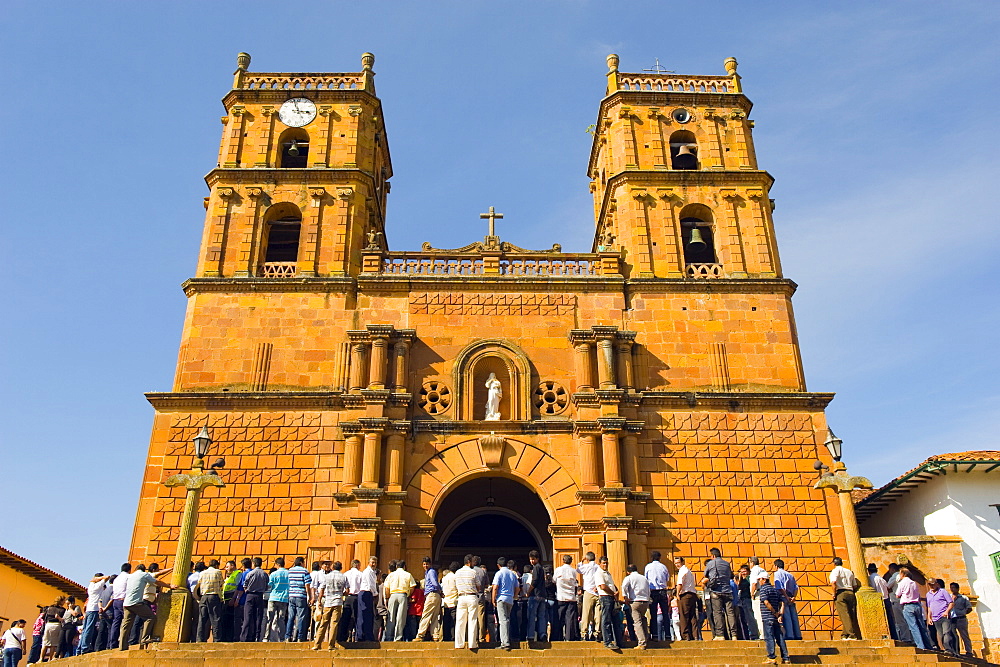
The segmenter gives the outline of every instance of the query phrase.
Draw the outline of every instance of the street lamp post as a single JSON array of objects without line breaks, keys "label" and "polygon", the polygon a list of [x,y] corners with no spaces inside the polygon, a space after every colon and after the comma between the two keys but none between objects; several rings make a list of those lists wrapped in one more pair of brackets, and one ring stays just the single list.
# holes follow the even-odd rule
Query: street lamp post
[{"label": "street lamp post", "polygon": [[817,489],[831,488],[837,493],[842,516],[849,562],[861,585],[860,589],[856,592],[858,621],[863,639],[888,639],[890,635],[882,597],[869,583],[868,574],[851,492],[855,489],[872,489],[872,483],[865,477],[848,475],[846,466],[841,460],[843,441],[835,436],[829,429],[829,436],[825,444],[834,460],[833,471],[817,460],[815,467],[822,475],[813,487]]},{"label": "street lamp post", "polygon": [[172,584],[178,587],[158,596],[157,634],[164,641],[183,642],[188,641],[195,604],[187,585],[188,568],[192,555],[195,529],[197,525],[199,500],[203,489],[210,486],[223,487],[224,483],[214,469],[225,466],[224,458],[213,464],[209,473],[204,473],[205,465],[204,461],[212,442],[206,425],[194,438],[195,459],[190,473],[173,475],[163,483],[168,487],[183,487],[187,490],[184,510],[172,575]]}]

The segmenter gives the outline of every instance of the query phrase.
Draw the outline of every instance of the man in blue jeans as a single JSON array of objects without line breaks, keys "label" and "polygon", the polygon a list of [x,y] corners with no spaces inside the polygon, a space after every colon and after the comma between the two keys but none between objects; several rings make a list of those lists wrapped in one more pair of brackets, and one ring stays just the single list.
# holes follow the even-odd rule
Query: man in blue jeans
[{"label": "man in blue jeans", "polygon": [[931,648],[930,642],[927,632],[927,627],[920,601],[920,593],[918,585],[910,577],[911,573],[908,568],[904,567],[899,569],[899,578],[896,585],[896,594],[899,600],[903,615],[917,648],[926,650]]},{"label": "man in blue jeans", "polygon": [[785,639],[785,634],[780,621],[783,615],[785,603],[785,598],[783,593],[768,583],[767,575],[758,578],[758,597],[761,602],[761,618],[764,631],[764,637],[768,658],[765,662],[778,665],[775,649],[775,642],[780,647],[781,659],[782,664],[790,661]]},{"label": "man in blue jeans", "polygon": [[532,550],[529,554],[529,562],[531,566],[531,583],[528,593],[527,636],[527,641],[545,641],[547,624],[546,615],[547,604],[544,569],[540,563],[540,553],[536,550]]},{"label": "man in blue jeans", "polygon": [[308,631],[310,620],[310,606],[313,601],[313,593],[312,578],[310,573],[304,566],[304,557],[296,557],[293,566],[288,571],[289,602],[286,635],[288,641],[304,642],[308,640]]},{"label": "man in blue jeans", "polygon": [[599,569],[595,574],[595,583],[598,589],[601,608],[602,639],[605,647],[616,650],[620,647],[622,629],[617,617],[616,606],[618,595],[618,590],[608,569],[608,559],[605,555],[598,560]]}]

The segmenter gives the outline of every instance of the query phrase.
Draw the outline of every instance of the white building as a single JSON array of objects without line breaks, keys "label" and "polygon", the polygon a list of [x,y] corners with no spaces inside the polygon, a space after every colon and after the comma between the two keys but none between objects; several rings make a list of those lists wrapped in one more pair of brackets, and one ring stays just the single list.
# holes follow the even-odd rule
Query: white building
[{"label": "white building", "polygon": [[[978,596],[976,611],[983,634],[993,656],[1000,654],[1000,451],[970,451],[930,457],[916,468],[898,477],[857,503],[856,508],[860,532],[863,538],[879,538],[891,536],[958,536],[962,540],[961,551],[973,595]],[[936,569],[943,566],[928,555],[928,565]]]}]

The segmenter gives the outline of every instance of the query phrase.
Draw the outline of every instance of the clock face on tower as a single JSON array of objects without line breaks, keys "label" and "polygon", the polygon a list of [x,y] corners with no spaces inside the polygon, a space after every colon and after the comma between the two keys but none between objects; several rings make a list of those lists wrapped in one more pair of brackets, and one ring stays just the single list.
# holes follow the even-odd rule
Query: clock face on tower
[{"label": "clock face on tower", "polygon": [[302,127],[313,121],[316,115],[316,105],[310,100],[306,98],[294,98],[286,101],[281,105],[278,113],[280,121],[289,127]]}]

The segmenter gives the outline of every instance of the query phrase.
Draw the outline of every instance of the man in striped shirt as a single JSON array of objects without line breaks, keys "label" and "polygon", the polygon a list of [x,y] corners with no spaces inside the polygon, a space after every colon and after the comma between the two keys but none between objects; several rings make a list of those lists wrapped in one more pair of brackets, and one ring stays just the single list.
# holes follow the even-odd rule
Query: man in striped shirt
[{"label": "man in striped shirt", "polygon": [[223,609],[221,598],[222,588],[224,581],[224,573],[219,569],[219,561],[214,559],[209,561],[209,566],[202,572],[195,586],[194,593],[199,603],[199,616],[197,628],[197,641],[208,642],[209,627],[210,625],[213,641],[218,642],[222,640],[221,631],[221,624]]},{"label": "man in striped shirt", "polygon": [[465,566],[456,572],[455,583],[458,594],[455,635],[455,647],[461,649],[467,646],[471,649],[478,649],[478,609],[479,595],[483,592],[477,572],[472,568],[476,557],[470,554],[465,557]]},{"label": "man in striped shirt", "polygon": [[288,586],[289,596],[288,619],[286,629],[286,636],[288,641],[295,641],[304,642],[308,640],[308,630],[310,617],[309,610],[313,597],[312,575],[304,566],[304,558],[300,556],[295,559],[293,567],[288,569]]},{"label": "man in striped shirt", "polygon": [[764,630],[765,644],[768,656],[767,663],[778,664],[775,649],[775,641],[779,644],[781,655],[781,662],[786,664],[790,660],[786,645],[784,633],[780,620],[783,615],[785,599],[783,593],[768,583],[768,577],[766,573],[758,578],[757,594],[760,601],[761,617]]}]

